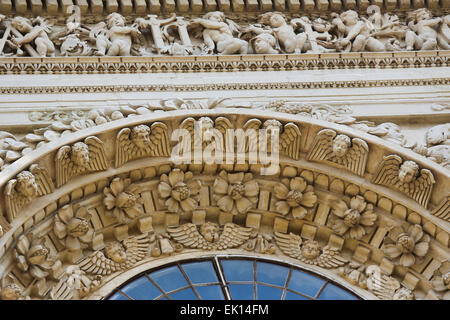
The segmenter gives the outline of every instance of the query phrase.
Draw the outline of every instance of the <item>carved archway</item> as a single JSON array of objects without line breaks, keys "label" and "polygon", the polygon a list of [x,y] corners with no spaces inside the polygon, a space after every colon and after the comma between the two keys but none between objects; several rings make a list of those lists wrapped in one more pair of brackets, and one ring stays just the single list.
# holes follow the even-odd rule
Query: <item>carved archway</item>
[{"label": "carved archway", "polygon": [[[249,109],[219,108],[212,110],[182,110],[159,113],[144,112],[65,134],[40,146],[4,168],[0,175],[3,235],[0,239],[1,272],[3,295],[15,288],[18,295],[40,298],[102,298],[116,279],[126,279],[145,266],[200,253],[253,251],[252,255],[268,255],[325,273],[337,282],[346,281],[349,288],[367,298],[437,298],[446,293],[435,285],[448,278],[445,262],[449,257],[449,240],[448,171],[435,163],[395,144],[346,126],[315,119],[269,111],[261,112]],[[174,129],[193,125],[201,119],[218,128],[246,128],[251,125],[262,127],[268,119],[281,130],[281,154],[279,171],[272,175],[260,175],[260,166],[248,164],[216,165],[173,165],[169,157],[174,143],[166,143]],[[147,125],[151,148],[139,148],[132,137],[139,125]],[[342,157],[332,152],[334,140],[343,136],[349,147]],[[79,280],[79,289],[63,287],[69,277]],[[403,169],[414,174],[409,178],[399,178]],[[125,250],[127,257],[114,256]]]}]

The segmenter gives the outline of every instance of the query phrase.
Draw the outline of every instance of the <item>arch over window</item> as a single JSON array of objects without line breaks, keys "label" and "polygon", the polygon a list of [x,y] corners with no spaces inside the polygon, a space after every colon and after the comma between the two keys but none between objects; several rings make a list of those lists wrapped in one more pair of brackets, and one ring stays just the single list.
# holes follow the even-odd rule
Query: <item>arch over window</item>
[{"label": "arch over window", "polygon": [[114,291],[107,299],[112,300],[248,300],[356,300],[360,298],[353,293],[334,282],[321,276],[286,263],[276,262],[258,258],[225,256],[181,261],[146,271],[135,277]]}]

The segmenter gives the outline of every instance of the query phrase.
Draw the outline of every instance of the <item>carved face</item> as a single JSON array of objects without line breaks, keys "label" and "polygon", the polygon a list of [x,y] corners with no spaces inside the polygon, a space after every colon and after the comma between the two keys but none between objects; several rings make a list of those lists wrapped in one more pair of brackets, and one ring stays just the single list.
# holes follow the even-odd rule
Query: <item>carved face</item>
[{"label": "carved face", "polygon": [[209,14],[205,15],[205,19],[212,20],[210,21],[223,22],[224,20],[223,13],[222,13],[218,11],[214,12],[210,12]]},{"label": "carved face", "polygon": [[22,294],[21,295],[22,290],[21,289],[18,285],[14,284],[9,284],[2,289],[0,293],[0,300],[16,300],[20,298]]},{"label": "carved face", "polygon": [[123,247],[119,242],[115,241],[107,244],[105,248],[105,252],[107,257],[117,263],[122,263],[126,261],[127,255],[126,257],[126,252]]},{"label": "carved face", "polygon": [[344,135],[339,135],[334,139],[332,148],[333,152],[336,156],[340,157],[344,156],[347,152],[349,147],[350,147],[350,138]]},{"label": "carved face", "polygon": [[401,182],[405,183],[409,183],[413,181],[415,181],[414,180],[418,174],[419,169],[417,164],[415,162],[411,161],[405,161],[400,167],[399,174],[399,178]]},{"label": "carved face", "polygon": [[111,13],[107,18],[107,23],[109,28],[116,26],[121,27],[125,26],[125,22],[126,22],[123,16],[117,13]]},{"label": "carved face", "polygon": [[357,23],[358,19],[358,14],[356,11],[352,10],[348,10],[341,14],[341,18],[346,25],[353,25]]},{"label": "carved face", "polygon": [[200,228],[200,233],[205,239],[206,240],[210,242],[214,242],[218,240],[219,238],[219,226],[216,224],[209,222],[205,222]]},{"label": "carved face", "polygon": [[20,32],[25,33],[29,32],[33,28],[29,20],[25,18],[21,17],[15,17],[12,21],[11,25]]},{"label": "carved face", "polygon": [[24,172],[19,173],[17,177],[17,183],[16,190],[23,195],[24,195],[29,198],[32,198],[36,196],[38,192],[38,187],[34,176],[31,172],[27,171],[22,171]]},{"label": "carved face", "polygon": [[252,42],[252,44],[256,53],[267,53],[271,51],[275,45],[276,44],[276,40],[272,35],[263,33],[254,38]]},{"label": "carved face", "polygon": [[282,15],[275,13],[270,18],[269,23],[270,21],[270,26],[275,28],[283,26],[286,23],[285,20]]},{"label": "carved face", "polygon": [[320,254],[321,250],[318,242],[313,240],[306,240],[301,248],[301,252],[304,257],[308,259],[312,259],[317,258]]},{"label": "carved face", "polygon": [[89,165],[90,158],[89,157],[89,151],[88,147],[85,143],[79,142],[75,143],[72,147],[72,151],[71,160],[77,165],[83,167],[88,167]]},{"label": "carved face", "polygon": [[417,19],[418,21],[423,20],[427,20],[432,18],[431,14],[427,9],[423,8],[421,10],[420,8],[417,14]]},{"label": "carved face", "polygon": [[142,149],[147,147],[150,142],[150,133],[151,131],[149,127],[145,125],[140,125],[135,127],[134,127],[132,131],[131,138],[133,142],[137,147]]}]

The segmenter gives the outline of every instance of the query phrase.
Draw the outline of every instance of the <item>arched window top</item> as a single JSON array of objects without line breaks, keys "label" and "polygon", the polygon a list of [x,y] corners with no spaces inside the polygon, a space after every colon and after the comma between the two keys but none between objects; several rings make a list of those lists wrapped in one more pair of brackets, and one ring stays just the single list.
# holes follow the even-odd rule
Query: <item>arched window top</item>
[{"label": "arched window top", "polygon": [[355,294],[326,278],[291,265],[267,260],[237,257],[212,257],[207,259],[182,261],[177,263],[150,270],[135,277],[112,293],[107,299],[112,300],[217,300],[354,300],[360,299]]}]

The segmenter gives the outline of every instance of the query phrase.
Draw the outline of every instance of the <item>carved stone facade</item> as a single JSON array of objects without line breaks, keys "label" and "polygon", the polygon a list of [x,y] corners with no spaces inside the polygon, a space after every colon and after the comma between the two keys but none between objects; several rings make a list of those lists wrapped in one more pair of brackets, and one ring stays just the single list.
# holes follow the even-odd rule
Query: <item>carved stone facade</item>
[{"label": "carved stone facade", "polygon": [[216,6],[199,6],[196,0],[185,10],[184,1],[177,2],[177,11],[168,16],[171,1],[165,0],[162,12],[151,0],[149,6],[114,6],[115,1],[91,1],[57,15],[51,0],[44,8],[36,2],[29,8],[15,0],[14,12],[1,4],[0,59],[0,194],[0,300],[54,299],[104,299],[115,288],[143,271],[175,261],[222,254],[267,257],[325,275],[365,299],[448,299],[450,244],[450,154],[449,3],[428,1],[427,8],[411,2],[383,2],[374,7],[363,1],[305,1],[301,10],[299,1],[278,2],[254,1],[218,1]]}]

